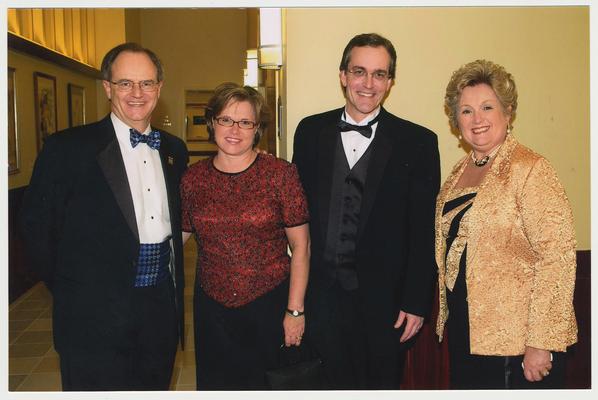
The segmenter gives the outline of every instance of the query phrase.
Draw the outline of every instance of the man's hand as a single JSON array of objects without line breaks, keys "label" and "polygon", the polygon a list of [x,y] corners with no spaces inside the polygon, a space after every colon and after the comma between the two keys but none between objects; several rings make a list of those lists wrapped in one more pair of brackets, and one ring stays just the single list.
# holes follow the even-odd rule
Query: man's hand
[{"label": "man's hand", "polygon": [[400,340],[401,343],[405,342],[414,336],[421,328],[423,324],[424,318],[413,314],[407,313],[401,310],[399,314],[398,318],[393,328],[397,329],[401,327],[404,322],[406,324],[405,328]]}]

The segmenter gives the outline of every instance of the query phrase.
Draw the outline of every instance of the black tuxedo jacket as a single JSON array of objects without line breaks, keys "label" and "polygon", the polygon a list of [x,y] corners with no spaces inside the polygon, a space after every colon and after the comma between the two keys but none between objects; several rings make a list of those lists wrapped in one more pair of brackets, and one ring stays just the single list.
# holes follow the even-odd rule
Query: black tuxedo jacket
[{"label": "black tuxedo jacket", "polygon": [[[366,312],[372,322],[370,328],[392,327],[400,310],[423,316],[429,311],[433,296],[433,287],[436,270],[434,256],[434,220],[435,200],[439,188],[440,170],[436,135],[428,129],[394,116],[382,108],[374,140],[362,201],[356,247],[357,270],[360,290]],[[323,259],[329,211],[336,142],[341,140],[337,124],[343,112],[342,108],[305,118],[299,124],[295,133],[293,161],[297,166],[307,196],[310,214],[311,264],[308,297],[313,290],[323,290],[332,283],[323,270],[327,267]]]},{"label": "black tuxedo jacket", "polygon": [[[53,317],[55,347],[59,351],[67,346],[83,349],[100,349],[104,346],[129,346],[132,339],[127,335],[127,324],[131,311],[130,307],[139,249],[139,239],[132,198],[122,156],[111,119],[107,116],[98,122],[65,130],[48,137],[36,161],[30,184],[24,198],[21,219],[21,229],[26,242],[31,265],[48,285],[53,295],[54,304]],[[184,284],[179,185],[188,161],[187,149],[181,139],[162,131],[160,153],[168,197],[173,243],[173,265],[177,310],[181,340],[184,326],[183,295]]]}]

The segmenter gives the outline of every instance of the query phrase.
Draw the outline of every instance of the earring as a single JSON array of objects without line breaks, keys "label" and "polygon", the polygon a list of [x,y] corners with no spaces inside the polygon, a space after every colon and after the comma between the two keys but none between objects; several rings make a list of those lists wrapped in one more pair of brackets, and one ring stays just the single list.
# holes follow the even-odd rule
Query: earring
[{"label": "earring", "polygon": [[508,124],[506,133],[509,134],[511,133],[511,126],[512,125]]}]

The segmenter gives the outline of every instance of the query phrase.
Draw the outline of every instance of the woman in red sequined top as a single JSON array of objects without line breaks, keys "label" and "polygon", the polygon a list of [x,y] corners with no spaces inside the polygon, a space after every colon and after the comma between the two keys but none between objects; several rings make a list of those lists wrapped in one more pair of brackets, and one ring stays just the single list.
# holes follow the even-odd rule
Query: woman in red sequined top
[{"label": "woman in red sequined top", "polygon": [[[254,89],[228,83],[219,86],[207,104],[206,117],[210,138],[219,148],[216,156],[200,161],[189,168],[181,183],[184,241],[193,233],[198,244],[198,255],[194,302],[194,323],[197,390],[266,390],[265,371],[276,366],[278,350],[283,340],[286,346],[299,345],[305,328],[304,300],[309,268],[309,234],[306,198],[294,165],[270,155],[258,154],[255,149],[268,117],[263,97]],[[291,248],[292,256],[288,256],[287,247]]]}]

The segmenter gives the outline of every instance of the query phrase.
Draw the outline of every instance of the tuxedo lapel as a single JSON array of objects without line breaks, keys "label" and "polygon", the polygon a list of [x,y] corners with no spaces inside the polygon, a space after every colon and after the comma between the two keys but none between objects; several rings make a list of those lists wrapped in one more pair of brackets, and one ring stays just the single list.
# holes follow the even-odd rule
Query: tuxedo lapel
[{"label": "tuxedo lapel", "polygon": [[337,141],[341,139],[336,123],[340,116],[341,109],[336,117],[324,122],[322,129],[318,137],[318,157],[316,170],[319,175],[318,182],[318,209],[320,217],[322,236],[326,237],[328,227],[328,223],[330,204],[335,157]]},{"label": "tuxedo lapel", "polygon": [[385,168],[393,150],[393,143],[389,136],[389,127],[385,109],[380,109],[382,114],[377,126],[375,137],[371,144],[372,148],[367,173],[366,183],[362,200],[362,204],[360,214],[359,226],[357,236],[357,243],[359,241],[372,209],[378,189],[381,183]]},{"label": "tuxedo lapel", "polygon": [[133,235],[139,240],[139,235],[136,220],[133,201],[122,155],[114,129],[109,116],[101,126],[99,134],[106,144],[98,154],[97,159],[99,165],[102,170],[107,182],[111,189],[118,205]]}]

